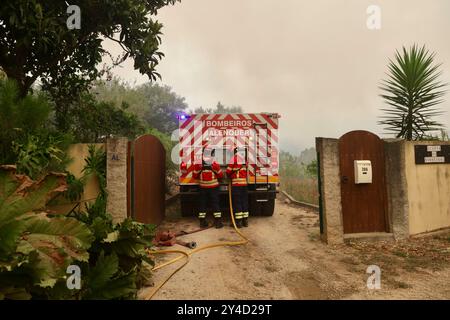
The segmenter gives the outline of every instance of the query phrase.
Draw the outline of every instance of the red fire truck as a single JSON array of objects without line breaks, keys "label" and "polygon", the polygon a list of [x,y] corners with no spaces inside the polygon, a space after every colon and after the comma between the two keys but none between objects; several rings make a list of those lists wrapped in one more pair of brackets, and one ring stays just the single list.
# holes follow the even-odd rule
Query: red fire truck
[{"label": "red fire truck", "polygon": [[[233,155],[233,150],[236,148],[245,155],[248,173],[247,179],[249,191],[249,209],[251,215],[262,215],[269,216],[273,215],[275,200],[279,183],[278,119],[281,117],[275,113],[262,113],[246,114],[197,114],[191,115],[183,114],[179,115],[179,154],[180,172],[179,177],[181,212],[183,216],[197,215],[197,200],[199,189],[198,182],[193,176],[194,164],[202,162],[203,153],[206,148],[214,150],[216,161],[225,169]],[[228,180],[225,178],[220,181],[221,201],[222,212],[228,212]]]}]

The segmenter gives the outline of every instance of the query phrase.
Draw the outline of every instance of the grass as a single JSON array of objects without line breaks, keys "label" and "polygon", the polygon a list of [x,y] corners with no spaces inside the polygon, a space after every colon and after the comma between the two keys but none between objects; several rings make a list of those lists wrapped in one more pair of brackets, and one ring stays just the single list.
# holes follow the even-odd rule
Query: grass
[{"label": "grass", "polygon": [[319,199],[317,179],[311,178],[286,177],[285,177],[281,178],[281,189],[285,191],[289,194],[296,200],[312,204],[319,205]]}]

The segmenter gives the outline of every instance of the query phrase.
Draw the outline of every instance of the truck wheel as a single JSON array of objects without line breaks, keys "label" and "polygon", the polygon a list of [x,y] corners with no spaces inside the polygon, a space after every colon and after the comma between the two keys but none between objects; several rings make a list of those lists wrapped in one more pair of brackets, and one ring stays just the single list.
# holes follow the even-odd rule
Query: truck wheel
[{"label": "truck wheel", "polygon": [[273,216],[274,212],[275,204],[275,199],[268,199],[268,201],[266,202],[262,202],[261,208],[260,213],[261,211],[261,216]]},{"label": "truck wheel", "polygon": [[188,201],[185,199],[180,198],[180,208],[182,217],[190,217],[194,215],[194,211],[195,207],[193,202],[192,201]]}]

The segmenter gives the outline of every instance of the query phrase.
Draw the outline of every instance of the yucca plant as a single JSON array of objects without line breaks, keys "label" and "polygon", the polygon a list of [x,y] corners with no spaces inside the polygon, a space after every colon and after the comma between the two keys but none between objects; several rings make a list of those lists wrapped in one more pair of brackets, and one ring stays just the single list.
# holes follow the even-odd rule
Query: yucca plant
[{"label": "yucca plant", "polygon": [[443,128],[442,124],[434,120],[436,116],[442,115],[442,111],[436,106],[444,101],[443,97],[446,91],[442,89],[447,85],[438,80],[441,74],[439,70],[441,64],[434,64],[435,53],[430,53],[424,46],[420,48],[416,44],[408,49],[404,47],[401,53],[397,50],[394,61],[389,60],[389,71],[387,80],[383,81],[380,88],[383,92],[381,96],[390,107],[381,109],[385,114],[379,122],[389,132],[395,134],[397,138],[403,138],[407,140],[421,140],[430,132],[439,130]]}]

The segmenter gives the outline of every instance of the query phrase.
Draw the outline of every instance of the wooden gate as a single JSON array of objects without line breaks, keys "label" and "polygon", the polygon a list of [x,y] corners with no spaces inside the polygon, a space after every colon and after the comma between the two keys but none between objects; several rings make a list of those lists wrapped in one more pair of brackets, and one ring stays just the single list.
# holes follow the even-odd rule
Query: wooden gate
[{"label": "wooden gate", "polygon": [[[387,232],[387,197],[385,179],[385,167],[384,148],[382,140],[375,134],[365,131],[352,131],[342,136],[339,140],[341,187],[341,194],[343,221],[344,233]],[[355,184],[354,160],[370,160],[372,164],[372,183],[368,184]]]},{"label": "wooden gate", "polygon": [[165,218],[165,149],[159,140],[155,137],[151,135],[144,135],[137,138],[132,145],[129,161],[130,165],[129,174],[131,181],[129,188],[129,197],[131,217],[138,222],[147,223],[158,224]]}]

